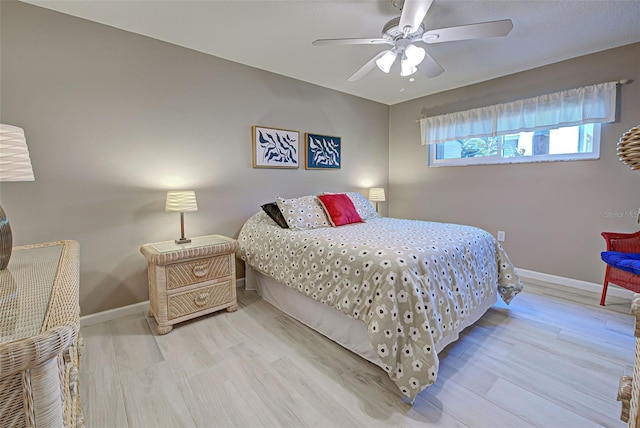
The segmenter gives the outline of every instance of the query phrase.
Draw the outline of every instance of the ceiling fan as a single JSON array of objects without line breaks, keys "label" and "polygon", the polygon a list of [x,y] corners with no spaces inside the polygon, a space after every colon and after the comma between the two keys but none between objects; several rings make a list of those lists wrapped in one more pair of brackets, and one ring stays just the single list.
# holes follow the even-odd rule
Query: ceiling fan
[{"label": "ceiling fan", "polygon": [[388,21],[382,31],[382,37],[376,38],[361,38],[319,39],[312,42],[313,46],[362,44],[367,45],[376,44],[393,46],[379,53],[347,79],[350,81],[357,81],[376,67],[385,73],[389,72],[396,59],[400,57],[401,77],[409,76],[419,70],[428,77],[435,77],[441,74],[444,70],[440,64],[432,57],[426,51],[420,44],[429,44],[492,37],[504,37],[512,30],[513,26],[511,19],[465,25],[426,31],[423,21],[434,0],[391,0],[394,6],[401,9],[401,16]]}]

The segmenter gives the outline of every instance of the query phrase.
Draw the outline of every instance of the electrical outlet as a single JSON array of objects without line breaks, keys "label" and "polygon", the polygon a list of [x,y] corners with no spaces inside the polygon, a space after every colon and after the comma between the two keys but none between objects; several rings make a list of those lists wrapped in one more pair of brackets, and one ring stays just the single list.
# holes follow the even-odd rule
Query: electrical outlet
[{"label": "electrical outlet", "polygon": [[498,231],[497,234],[497,240],[501,242],[504,242],[506,238],[506,235],[504,231]]}]

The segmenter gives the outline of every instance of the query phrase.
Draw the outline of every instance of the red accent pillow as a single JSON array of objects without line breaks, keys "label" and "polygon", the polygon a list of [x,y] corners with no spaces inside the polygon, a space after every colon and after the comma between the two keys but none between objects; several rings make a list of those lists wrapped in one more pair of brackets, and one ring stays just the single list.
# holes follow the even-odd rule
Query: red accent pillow
[{"label": "red accent pillow", "polygon": [[326,212],[333,226],[340,226],[348,224],[362,222],[362,218],[358,213],[351,199],[345,194],[325,194],[317,196],[319,200]]}]

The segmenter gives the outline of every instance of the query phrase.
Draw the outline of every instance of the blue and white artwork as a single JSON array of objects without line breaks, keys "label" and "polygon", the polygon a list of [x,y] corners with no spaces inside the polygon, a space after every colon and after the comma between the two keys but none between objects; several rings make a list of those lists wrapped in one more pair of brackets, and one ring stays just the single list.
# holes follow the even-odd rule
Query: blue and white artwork
[{"label": "blue and white artwork", "polygon": [[295,131],[263,127],[257,126],[253,126],[253,168],[299,168],[299,132]]},{"label": "blue and white artwork", "polygon": [[306,145],[306,169],[339,169],[341,166],[341,139],[342,138],[308,133],[305,135]]}]

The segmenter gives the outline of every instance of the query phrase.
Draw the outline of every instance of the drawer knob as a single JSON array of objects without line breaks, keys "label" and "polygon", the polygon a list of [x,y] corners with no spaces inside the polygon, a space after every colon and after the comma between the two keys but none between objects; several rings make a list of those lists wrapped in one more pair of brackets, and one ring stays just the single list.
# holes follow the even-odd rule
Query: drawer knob
[{"label": "drawer knob", "polygon": [[205,305],[208,302],[210,294],[211,293],[205,292],[198,294],[195,299],[195,301],[196,305],[201,306]]},{"label": "drawer knob", "polygon": [[209,271],[209,269],[208,265],[198,265],[193,267],[193,274],[197,277],[203,277],[207,275]]}]

